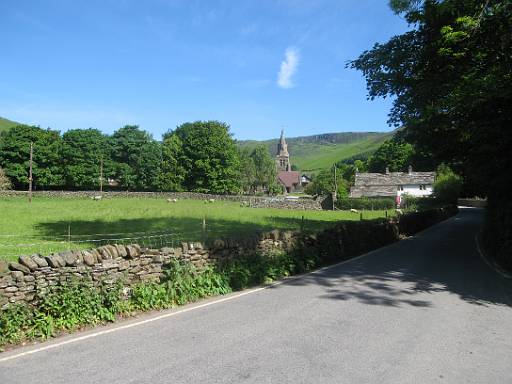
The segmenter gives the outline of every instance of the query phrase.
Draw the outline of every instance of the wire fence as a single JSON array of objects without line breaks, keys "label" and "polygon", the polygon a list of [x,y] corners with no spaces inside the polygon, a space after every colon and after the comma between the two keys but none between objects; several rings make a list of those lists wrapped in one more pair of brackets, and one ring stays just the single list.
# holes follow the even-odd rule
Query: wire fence
[{"label": "wire fence", "polygon": [[175,247],[186,241],[206,241],[208,237],[207,231],[187,231],[186,233],[168,232],[142,232],[120,233],[104,233],[68,235],[34,235],[6,234],[0,235],[0,257],[5,257],[12,258],[19,255],[36,253],[47,254],[69,250],[78,250],[90,248],[96,248],[104,245],[111,244],[127,245],[138,243],[141,247],[150,248]]}]

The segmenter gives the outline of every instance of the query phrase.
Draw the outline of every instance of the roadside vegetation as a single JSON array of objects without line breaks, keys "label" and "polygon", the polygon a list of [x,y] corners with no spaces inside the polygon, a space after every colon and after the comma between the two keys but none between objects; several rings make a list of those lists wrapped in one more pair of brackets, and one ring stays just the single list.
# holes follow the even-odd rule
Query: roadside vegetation
[{"label": "roadside vegetation", "polygon": [[160,282],[140,283],[131,287],[128,293],[123,287],[121,279],[114,284],[104,283],[96,288],[87,280],[65,282],[52,287],[42,295],[35,305],[23,304],[10,305],[4,310],[0,311],[0,352],[7,344],[18,344],[25,341],[46,339],[64,332],[74,331],[84,327],[113,322],[118,318],[130,316],[143,311],[172,308],[210,296],[224,294],[256,285],[266,283],[287,276],[308,271],[320,265],[321,261],[318,256],[301,252],[293,252],[289,254],[279,253],[265,256],[258,254],[250,255],[229,261],[215,268],[209,267],[199,272],[191,263],[173,260],[165,271],[165,275]]}]

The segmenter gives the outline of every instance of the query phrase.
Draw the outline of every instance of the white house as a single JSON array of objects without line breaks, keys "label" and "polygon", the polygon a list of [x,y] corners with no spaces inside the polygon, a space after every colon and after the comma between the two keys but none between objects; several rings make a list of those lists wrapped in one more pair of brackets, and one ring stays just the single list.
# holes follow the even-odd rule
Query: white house
[{"label": "white house", "polygon": [[412,167],[409,166],[408,172],[389,172],[387,168],[385,173],[356,173],[355,178],[355,183],[350,192],[350,197],[396,197],[398,204],[400,201],[400,197],[405,194],[417,197],[428,196],[432,194],[432,190],[435,177],[435,172],[413,172]]}]

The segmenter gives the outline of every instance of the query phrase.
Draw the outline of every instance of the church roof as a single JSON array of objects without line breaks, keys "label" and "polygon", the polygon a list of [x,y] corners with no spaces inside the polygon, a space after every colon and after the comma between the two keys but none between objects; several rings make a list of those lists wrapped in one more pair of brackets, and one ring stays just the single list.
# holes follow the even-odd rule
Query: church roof
[{"label": "church roof", "polygon": [[300,183],[300,172],[296,171],[280,171],[278,174],[278,181],[283,185],[286,187],[292,187],[296,184]]}]

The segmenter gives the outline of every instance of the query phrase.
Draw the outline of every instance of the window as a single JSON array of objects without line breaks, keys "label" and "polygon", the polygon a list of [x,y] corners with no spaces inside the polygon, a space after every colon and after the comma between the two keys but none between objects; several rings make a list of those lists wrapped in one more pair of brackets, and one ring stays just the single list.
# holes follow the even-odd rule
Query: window
[{"label": "window", "polygon": [[424,185],[420,185],[419,188],[421,190],[426,190],[426,186]]},{"label": "window", "polygon": [[399,185],[397,188],[398,191],[403,191],[403,185]]}]

